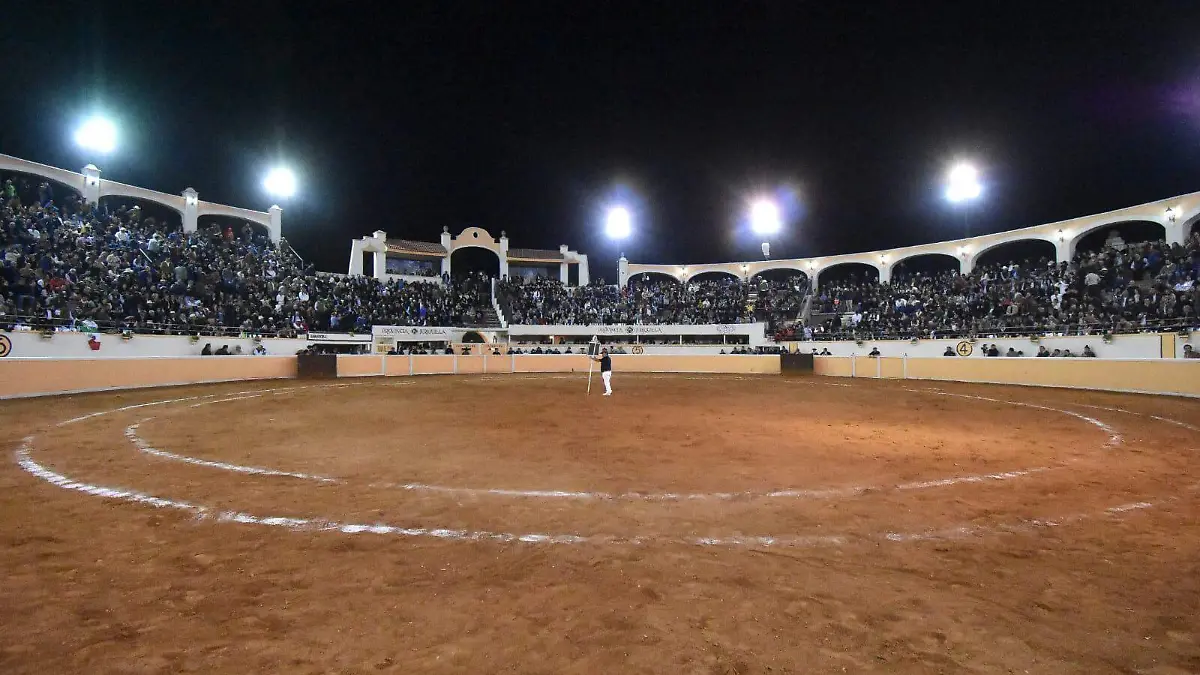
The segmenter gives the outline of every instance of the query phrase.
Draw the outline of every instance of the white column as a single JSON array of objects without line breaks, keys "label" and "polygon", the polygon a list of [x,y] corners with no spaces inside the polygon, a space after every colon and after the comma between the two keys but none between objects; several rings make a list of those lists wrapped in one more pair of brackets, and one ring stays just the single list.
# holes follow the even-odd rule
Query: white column
[{"label": "white column", "polygon": [[1071,261],[1074,245],[1070,239],[1060,238],[1060,240],[1054,242],[1056,251],[1056,262],[1062,263]]},{"label": "white column", "polygon": [[1185,239],[1184,227],[1185,223],[1178,220],[1174,222],[1169,221],[1164,224],[1166,232],[1166,240],[1168,244],[1182,244]]},{"label": "white column", "polygon": [[352,240],[352,250],[349,262],[348,274],[352,276],[361,276],[363,273],[363,242],[360,240]]},{"label": "white column", "polygon": [[85,202],[93,204],[97,204],[100,196],[100,171],[94,164],[89,164],[80,171],[84,175],[82,193]]},{"label": "white column", "polygon": [[967,275],[973,271],[975,261],[973,257],[963,254],[960,258],[960,274]]},{"label": "white column", "polygon": [[879,283],[885,283],[890,282],[890,277],[891,267],[884,262],[876,267],[879,273]]},{"label": "white column", "polygon": [[451,272],[451,257],[453,242],[447,227],[444,226],[439,240],[446,252],[442,260],[441,271],[442,275],[449,275]]},{"label": "white column", "polygon": [[622,252],[622,254],[618,261],[618,283],[619,287],[623,287],[627,286],[629,277],[628,266],[628,261]]},{"label": "white column", "polygon": [[269,210],[270,221],[269,226],[269,236],[272,243],[278,244],[282,236],[282,209],[277,205],[272,205]]},{"label": "white column", "polygon": [[499,278],[504,279],[508,276],[509,272],[508,252],[509,248],[509,241],[507,237],[506,232],[502,230],[501,235],[498,241],[500,246],[499,259]]},{"label": "white column", "polygon": [[578,282],[579,286],[586,286],[590,284],[589,266],[587,254],[580,254],[578,263],[579,267]]},{"label": "white column", "polygon": [[374,278],[381,280],[385,280],[386,270],[386,250],[380,249],[373,252],[374,258]]},{"label": "white column", "polygon": [[198,192],[194,189],[190,187],[181,192],[185,199],[182,217],[182,224],[184,233],[189,233],[196,232],[198,228]]},{"label": "white column", "polygon": [[560,265],[560,282],[565,286],[568,282],[569,277],[568,268],[568,263],[562,262]]}]

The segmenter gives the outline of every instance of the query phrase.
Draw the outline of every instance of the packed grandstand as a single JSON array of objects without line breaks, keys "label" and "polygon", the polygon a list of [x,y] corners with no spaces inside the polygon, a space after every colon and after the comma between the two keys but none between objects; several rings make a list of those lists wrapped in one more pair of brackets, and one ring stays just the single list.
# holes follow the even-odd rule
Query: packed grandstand
[{"label": "packed grandstand", "polygon": [[57,200],[48,182],[34,187],[9,178],[0,194],[0,328],[119,331],[194,335],[237,334],[291,337],[311,331],[369,332],[373,325],[474,327],[491,325],[497,318],[509,325],[679,324],[685,325],[765,322],[777,340],[915,338],[1050,334],[1069,335],[1195,329],[1200,291],[1200,232],[1175,245],[1162,241],[1126,242],[1114,233],[1099,250],[1078,251],[1070,262],[1057,263],[1051,258],[1011,260],[976,266],[969,272],[894,272],[886,283],[867,277],[824,282],[815,288],[799,270],[776,278],[677,280],[661,275],[634,275],[624,287],[600,283],[574,287],[547,277],[492,280],[478,273],[428,282],[319,273],[305,264],[284,241],[277,245],[252,227],[211,226],[185,234],[178,225],[143,217],[138,207],[87,204],[72,193]]}]

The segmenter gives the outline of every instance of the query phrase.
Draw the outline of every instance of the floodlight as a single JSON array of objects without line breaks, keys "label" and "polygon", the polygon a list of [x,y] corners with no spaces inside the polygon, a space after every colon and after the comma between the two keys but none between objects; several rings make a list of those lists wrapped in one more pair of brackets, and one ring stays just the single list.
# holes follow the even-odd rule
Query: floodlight
[{"label": "floodlight", "polygon": [[294,195],[296,191],[297,185],[296,177],[292,171],[286,168],[275,168],[270,171],[264,180],[263,186],[267,192],[274,196],[282,198],[288,198]]},{"label": "floodlight", "polygon": [[978,174],[976,169],[968,164],[958,164],[951,169],[948,176],[949,180],[945,195],[948,200],[955,203],[976,198],[981,194],[981,187],[977,179]]},{"label": "floodlight", "polygon": [[104,118],[94,117],[85,121],[76,132],[74,137],[77,144],[85,149],[104,154],[112,152],[116,146],[116,129],[112,122]]},{"label": "floodlight", "polygon": [[773,201],[766,199],[758,199],[751,204],[750,217],[751,227],[755,234],[768,235],[778,233],[782,225],[779,207]]},{"label": "floodlight", "polygon": [[614,239],[623,239],[629,237],[632,229],[631,224],[632,219],[629,210],[621,206],[617,206],[609,209],[606,217],[605,230],[608,237]]}]

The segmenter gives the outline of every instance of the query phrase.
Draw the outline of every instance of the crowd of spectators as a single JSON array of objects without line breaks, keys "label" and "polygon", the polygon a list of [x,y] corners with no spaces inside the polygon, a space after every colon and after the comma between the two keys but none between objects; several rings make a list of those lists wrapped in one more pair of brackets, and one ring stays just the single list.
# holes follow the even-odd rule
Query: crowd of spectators
[{"label": "crowd of spectators", "polygon": [[647,275],[640,275],[630,280],[626,287],[598,284],[580,287],[565,286],[560,281],[543,277],[507,279],[499,285],[510,323],[523,325],[670,324],[680,325],[745,323],[753,320],[748,302],[746,286],[739,279],[694,280],[684,284]]},{"label": "crowd of spectators", "polygon": [[372,278],[319,274],[304,265],[288,246],[273,246],[264,233],[243,224],[239,229],[210,225],[190,233],[143,215],[139,207],[102,208],[73,199],[57,206],[47,184],[40,185],[36,195],[21,195],[10,179],[0,191],[0,326],[24,325],[33,328],[113,329],[174,334],[222,333],[291,336],[309,331],[368,332],[372,325],[478,325],[490,304],[490,280],[479,275],[441,283],[380,282]]},{"label": "crowd of spectators", "polygon": [[[0,185],[0,326],[25,325],[35,328],[109,329],[180,334],[239,334],[292,336],[311,331],[368,333],[373,325],[479,326],[491,309],[491,279],[483,273],[428,283],[315,273],[286,245],[276,246],[249,225],[234,227],[210,224],[193,233],[143,215],[139,207],[106,207],[83,203],[71,192],[58,202],[49,183],[21,184],[9,180]],[[498,282],[499,299],[509,324],[572,325],[605,324],[728,324],[765,321],[778,340],[916,338],[1035,334],[1090,334],[1195,328],[1200,297],[1200,231],[1181,244],[1169,245],[1162,241],[1127,244],[1114,232],[1099,250],[1078,253],[1068,264],[1046,259],[977,265],[971,272],[894,273],[890,283],[854,278],[823,283],[813,296],[805,276],[745,283],[733,276],[682,282],[653,275],[636,275],[624,288],[602,282],[574,288],[547,277],[505,279]],[[819,319],[803,326],[800,319],[808,305]]]},{"label": "crowd of spectators", "polygon": [[967,275],[951,272],[906,274],[896,271],[890,284],[861,279],[821,285],[815,303],[817,310],[831,316],[810,328],[815,339],[921,338],[1042,333],[1078,335],[1189,328],[1198,325],[1196,310],[1200,296],[1200,234],[1194,234],[1183,244],[1169,245],[1162,241],[1127,244],[1113,235],[1099,251],[1078,253],[1069,264],[1045,260],[979,266]]}]

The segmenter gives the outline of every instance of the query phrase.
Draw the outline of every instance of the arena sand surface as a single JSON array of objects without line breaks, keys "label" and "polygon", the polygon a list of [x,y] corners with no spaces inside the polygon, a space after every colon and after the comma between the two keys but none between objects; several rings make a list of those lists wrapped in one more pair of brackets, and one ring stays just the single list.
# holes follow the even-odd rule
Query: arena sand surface
[{"label": "arena sand surface", "polygon": [[[0,402],[0,436],[10,450],[0,475],[0,673],[1143,673],[1161,675],[1200,673],[1200,400],[1055,390],[824,378],[617,375],[615,397],[584,396],[582,377],[507,376],[339,381],[342,386],[276,381]],[[202,513],[85,493],[82,485],[115,487],[208,508]],[[236,522],[222,511],[309,521]],[[237,473],[229,465],[267,468],[308,477]],[[183,398],[173,403],[130,408],[61,424],[64,420],[148,402]],[[407,527],[364,531],[353,524]]]}]

